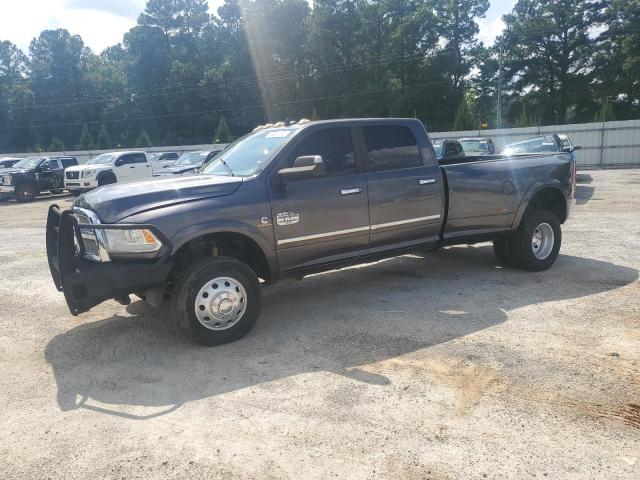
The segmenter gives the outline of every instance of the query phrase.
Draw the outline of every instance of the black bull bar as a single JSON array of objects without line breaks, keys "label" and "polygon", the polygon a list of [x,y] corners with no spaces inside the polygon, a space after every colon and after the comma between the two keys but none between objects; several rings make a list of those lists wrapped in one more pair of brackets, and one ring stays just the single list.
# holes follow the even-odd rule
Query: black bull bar
[{"label": "black bull bar", "polygon": [[[151,228],[163,242],[163,248],[160,257],[150,261],[128,261],[120,263],[90,261],[83,258],[84,246],[77,219],[70,210],[63,211],[56,205],[51,205],[48,213],[46,231],[46,246],[48,262],[53,281],[58,291],[63,292],[70,312],[75,315],[85,312],[106,300],[123,297],[137,291],[142,291],[164,284],[172,266],[172,262],[166,260],[171,249],[167,241],[155,228],[145,225],[120,225],[116,228]],[[82,229],[104,229],[115,228],[111,225],[82,225]]]}]

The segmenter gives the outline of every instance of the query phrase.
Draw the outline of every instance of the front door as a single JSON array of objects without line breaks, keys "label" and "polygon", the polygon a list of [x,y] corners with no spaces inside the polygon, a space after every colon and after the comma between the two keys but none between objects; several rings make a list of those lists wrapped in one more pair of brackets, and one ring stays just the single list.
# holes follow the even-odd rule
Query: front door
[{"label": "front door", "polygon": [[312,266],[316,264],[337,261],[358,251],[365,251],[369,245],[369,222],[367,185],[365,175],[359,171],[351,127],[326,127],[320,125],[306,129],[272,174],[274,180],[278,169],[292,166],[297,157],[309,155],[321,155],[326,165],[326,176],[290,181],[285,186],[270,181],[269,188],[279,267],[283,272]]},{"label": "front door", "polygon": [[39,189],[43,191],[60,188],[62,181],[63,169],[57,159],[50,159],[45,161],[39,166],[39,170],[37,174]]},{"label": "front door", "polygon": [[427,244],[438,241],[444,213],[442,176],[430,146],[418,145],[414,122],[404,125],[400,124],[362,125],[361,136],[365,157],[370,208],[371,249],[401,248],[421,244]]}]

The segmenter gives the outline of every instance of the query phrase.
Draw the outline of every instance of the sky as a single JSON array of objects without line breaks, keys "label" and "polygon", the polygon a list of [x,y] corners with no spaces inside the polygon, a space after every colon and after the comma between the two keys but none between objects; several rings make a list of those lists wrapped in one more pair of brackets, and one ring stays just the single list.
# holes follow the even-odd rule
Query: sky
[{"label": "sky", "polygon": [[[30,41],[44,29],[65,28],[74,34],[79,34],[87,45],[97,54],[105,48],[120,43],[125,32],[135,25],[138,16],[144,9],[147,0],[2,0],[2,15],[0,15],[0,40],[9,40],[27,52]],[[504,26],[500,16],[510,11],[516,0],[491,0],[491,5],[486,18],[479,20],[480,30],[479,39],[490,45],[497,34],[501,33]],[[214,14],[224,0],[209,0],[210,11]]]}]

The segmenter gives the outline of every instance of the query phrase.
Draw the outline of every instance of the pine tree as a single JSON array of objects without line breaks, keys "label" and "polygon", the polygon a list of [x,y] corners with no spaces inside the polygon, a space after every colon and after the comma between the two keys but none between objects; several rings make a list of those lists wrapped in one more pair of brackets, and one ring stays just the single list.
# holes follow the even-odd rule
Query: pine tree
[{"label": "pine tree", "polygon": [[220,116],[219,124],[214,136],[214,143],[219,144],[225,144],[231,142],[231,137],[229,129],[225,119],[224,114]]},{"label": "pine tree", "polygon": [[82,130],[79,143],[78,142],[77,150],[83,151],[90,150],[94,148],[94,141],[92,136],[88,128],[87,124],[83,124]]},{"label": "pine tree", "polygon": [[471,92],[466,92],[463,96],[456,112],[453,129],[458,131],[475,129],[478,126],[473,114],[473,105],[475,100]]},{"label": "pine tree", "polygon": [[102,124],[99,133],[97,143],[97,148],[103,150],[111,148],[112,144],[106,125]]},{"label": "pine tree", "polygon": [[143,129],[140,133],[136,141],[135,146],[137,148],[144,148],[151,147],[153,146],[151,142],[151,140],[147,132]]},{"label": "pine tree", "polygon": [[65,149],[64,143],[57,137],[53,137],[52,141],[47,150],[47,151],[52,152],[63,152]]}]

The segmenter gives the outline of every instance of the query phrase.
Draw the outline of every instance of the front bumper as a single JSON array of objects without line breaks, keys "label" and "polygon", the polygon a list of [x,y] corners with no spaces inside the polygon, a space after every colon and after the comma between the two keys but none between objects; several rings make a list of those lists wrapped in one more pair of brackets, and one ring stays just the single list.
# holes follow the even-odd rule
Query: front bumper
[{"label": "front bumper", "polygon": [[0,197],[5,196],[12,196],[15,192],[15,188],[14,186],[0,185]]},{"label": "front bumper", "polygon": [[98,187],[97,181],[93,180],[87,180],[80,178],[82,179],[65,179],[65,189],[77,191],[75,190],[88,191],[94,189]]},{"label": "front bumper", "polygon": [[[48,261],[52,278],[57,289],[64,293],[70,312],[75,315],[85,312],[106,300],[125,296],[137,291],[144,291],[164,284],[172,266],[172,262],[167,260],[170,245],[165,244],[166,248],[163,255],[151,261],[147,260],[119,262],[94,262],[83,258],[84,248],[77,220],[70,210],[61,211],[57,205],[52,205],[49,209],[46,231],[46,244]],[[107,225],[95,225],[90,228],[111,228]],[[121,228],[128,228],[122,224]]]}]

